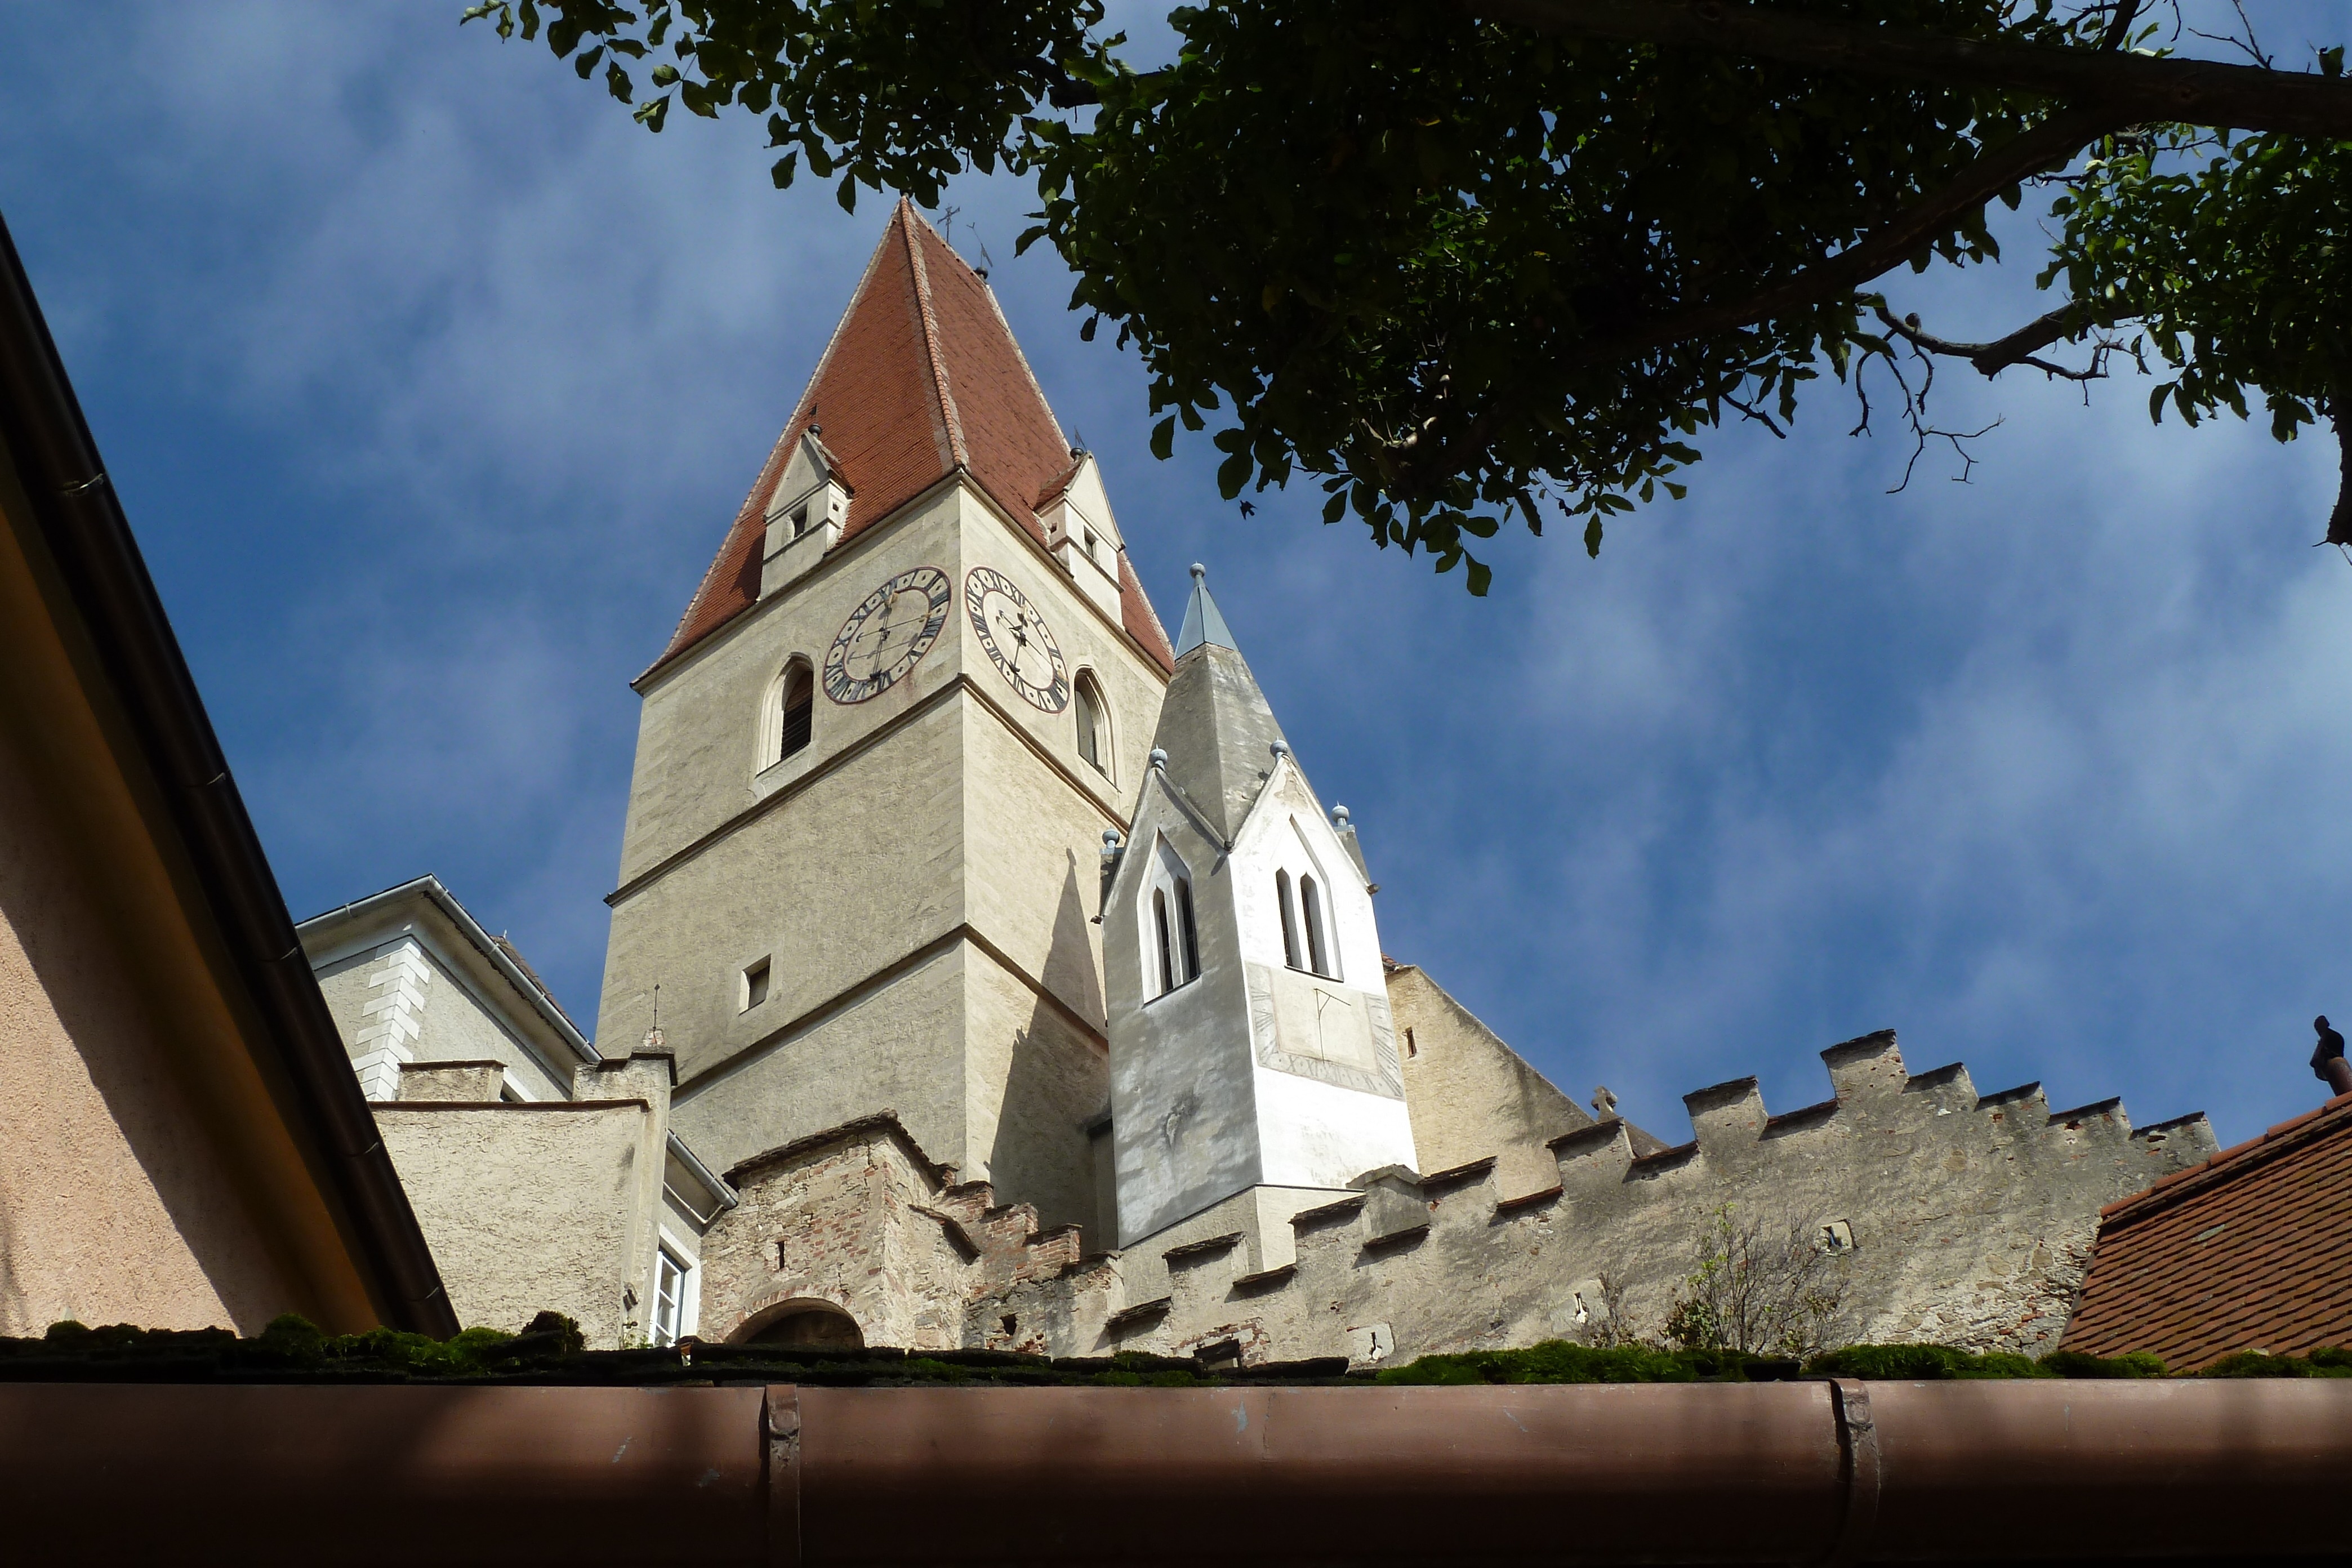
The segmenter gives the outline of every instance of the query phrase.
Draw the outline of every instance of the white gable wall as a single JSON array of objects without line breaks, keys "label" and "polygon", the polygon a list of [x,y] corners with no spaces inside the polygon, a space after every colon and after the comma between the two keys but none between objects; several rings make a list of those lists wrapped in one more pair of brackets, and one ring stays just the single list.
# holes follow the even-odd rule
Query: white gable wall
[{"label": "white gable wall", "polygon": [[[1231,856],[1249,985],[1263,1182],[1289,1186],[1337,1188],[1384,1165],[1417,1165],[1402,1087],[1370,893],[1292,757],[1276,758],[1266,784],[1239,831]],[[1300,964],[1309,962],[1300,880],[1312,877],[1322,902],[1329,975],[1309,973],[1287,964],[1276,872],[1289,873]]]}]

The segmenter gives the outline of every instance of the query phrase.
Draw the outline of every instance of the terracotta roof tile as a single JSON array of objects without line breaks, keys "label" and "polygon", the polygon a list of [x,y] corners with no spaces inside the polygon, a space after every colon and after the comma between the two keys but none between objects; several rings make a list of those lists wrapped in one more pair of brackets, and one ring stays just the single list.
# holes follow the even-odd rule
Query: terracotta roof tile
[{"label": "terracotta roof tile", "polygon": [[[657,669],[748,609],[757,600],[766,510],[800,436],[814,424],[836,459],[851,496],[840,539],[844,544],[960,469],[1034,539],[1045,541],[1035,510],[1064,485],[1073,468],[1069,446],[990,289],[906,201],[901,200],[806,388],[654,670]],[[1125,629],[1142,651],[1167,670],[1174,667],[1166,634],[1122,557],[1121,596]]]},{"label": "terracotta roof tile", "polygon": [[2105,1207],[2092,1264],[2063,1346],[2101,1356],[2149,1351],[2178,1370],[2194,1369],[2243,1348],[2290,1353],[2352,1342],[2352,1095],[2347,1095],[2156,1183],[2150,1189]]}]

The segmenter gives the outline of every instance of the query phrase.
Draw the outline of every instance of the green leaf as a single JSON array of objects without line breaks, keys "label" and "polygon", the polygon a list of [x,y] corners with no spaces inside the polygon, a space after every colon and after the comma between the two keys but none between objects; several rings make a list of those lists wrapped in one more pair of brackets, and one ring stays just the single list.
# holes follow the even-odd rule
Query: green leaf
[{"label": "green leaf", "polygon": [[1467,563],[1466,587],[1473,596],[1486,597],[1492,580],[1492,572],[1490,568],[1474,558],[1465,556]]},{"label": "green leaf", "polygon": [[856,201],[856,183],[855,174],[844,176],[836,192],[836,200],[845,212],[854,214]]},{"label": "green leaf", "polygon": [[1234,453],[1218,467],[1216,478],[1221,498],[1229,500],[1235,499],[1253,470],[1252,459],[1246,450]]},{"label": "green leaf", "polygon": [[1160,421],[1153,426],[1150,437],[1150,451],[1155,458],[1163,461],[1171,458],[1175,419],[1172,416]]}]

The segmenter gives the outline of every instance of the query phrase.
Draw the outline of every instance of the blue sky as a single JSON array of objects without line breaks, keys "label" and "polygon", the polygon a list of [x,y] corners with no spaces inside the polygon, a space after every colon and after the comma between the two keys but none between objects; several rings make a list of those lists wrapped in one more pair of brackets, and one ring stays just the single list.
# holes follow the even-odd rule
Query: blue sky
[{"label": "blue sky", "polygon": [[[1678,1140],[1684,1091],[1752,1072],[1777,1110],[1823,1097],[1821,1047],[1893,1026],[1915,1069],[1965,1058],[1982,1090],[2040,1078],[2058,1107],[2120,1093],[2141,1123],[2204,1108],[2229,1142],[2316,1103],[2307,1019],[2351,1010],[2352,565],[2319,550],[2336,454],[2239,426],[2149,428],[2142,388],[1944,384],[1954,425],[2000,419],[1967,485],[1935,458],[1900,495],[1901,443],[1847,437],[1851,405],[1823,398],[1784,442],[1750,428],[1711,436],[1690,497],[1616,525],[1597,563],[1569,539],[1501,541],[1490,599],[1314,519],[1311,496],[1273,500],[1246,522],[1216,497],[1204,439],[1152,461],[1140,374],[1107,342],[1080,343],[1052,257],[1012,258],[1026,191],[975,179],[956,191],[958,247],[992,255],[999,294],[1057,409],[1102,458],[1129,547],[1165,617],[1198,559],[1321,794],[1352,808],[1379,880],[1384,946],[1427,969],[1571,1093],[1606,1082],[1639,1121]],[[628,681],[660,648],[804,379],[886,216],[880,202],[845,216],[825,189],[772,192],[753,127],[677,118],[655,139],[544,55],[454,26],[457,2],[107,5],[19,0],[0,12],[0,50],[22,62],[0,130],[0,198],[291,904],[299,916],[428,870],[520,944],[583,1022],[594,1006],[636,718]],[[2036,309],[2024,269],[1899,280],[1895,296],[1956,337],[1995,332]],[[2265,5],[2274,45],[2352,35],[2352,5]]]}]

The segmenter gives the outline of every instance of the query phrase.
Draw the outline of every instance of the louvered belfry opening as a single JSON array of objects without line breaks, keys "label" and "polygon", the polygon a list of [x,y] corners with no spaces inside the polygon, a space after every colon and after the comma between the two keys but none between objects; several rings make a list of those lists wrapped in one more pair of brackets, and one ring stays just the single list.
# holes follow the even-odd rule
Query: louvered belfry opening
[{"label": "louvered belfry opening", "polygon": [[779,760],[792,755],[809,745],[812,734],[814,685],[811,668],[804,662],[794,662],[786,674],[782,701]]}]

